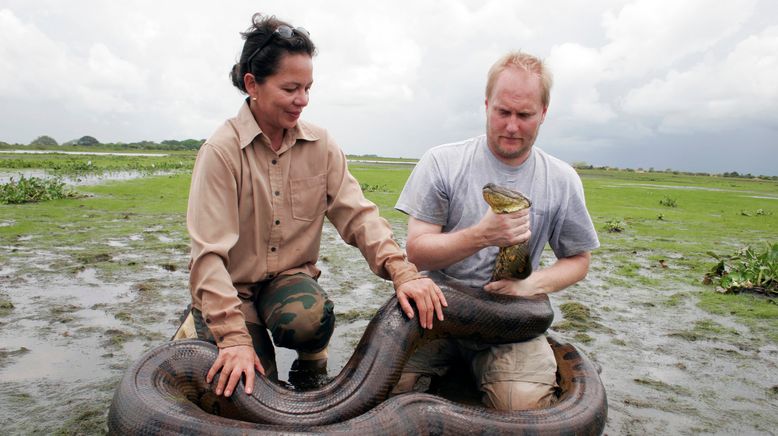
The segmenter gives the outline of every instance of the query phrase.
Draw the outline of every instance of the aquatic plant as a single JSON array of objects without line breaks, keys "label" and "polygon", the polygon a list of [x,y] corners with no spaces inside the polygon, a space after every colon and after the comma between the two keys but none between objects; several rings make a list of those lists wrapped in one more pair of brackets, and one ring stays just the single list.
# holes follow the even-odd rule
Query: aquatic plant
[{"label": "aquatic plant", "polygon": [[27,178],[23,176],[17,181],[12,178],[8,183],[0,185],[0,203],[11,204],[31,203],[49,200],[67,198],[74,198],[79,196],[76,192],[66,189],[64,182],[58,179],[44,179],[36,177],[31,177]]},{"label": "aquatic plant", "polygon": [[386,184],[375,184],[361,183],[360,186],[363,192],[388,192],[388,189]]},{"label": "aquatic plant", "polygon": [[766,243],[765,251],[758,251],[748,246],[731,255],[720,256],[712,252],[707,253],[719,261],[705,275],[703,283],[715,285],[720,292],[738,292],[744,290],[749,290],[763,293],[769,296],[778,296],[778,243]]},{"label": "aquatic plant", "polygon": [[612,233],[622,232],[626,228],[626,224],[624,221],[617,219],[610,219],[604,223],[604,228],[607,232]]}]

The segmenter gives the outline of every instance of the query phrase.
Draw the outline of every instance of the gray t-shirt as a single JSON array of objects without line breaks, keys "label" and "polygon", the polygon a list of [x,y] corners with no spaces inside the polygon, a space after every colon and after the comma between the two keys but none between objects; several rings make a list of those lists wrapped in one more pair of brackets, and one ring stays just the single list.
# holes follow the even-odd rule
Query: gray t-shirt
[{"label": "gray t-shirt", "polygon": [[[578,175],[571,166],[533,146],[529,158],[519,167],[509,166],[497,159],[488,148],[486,136],[482,135],[465,141],[437,146],[427,151],[415,167],[402,192],[395,208],[419,220],[442,226],[442,232],[447,233],[471,227],[479,222],[489,207],[482,197],[482,186],[491,183],[520,191],[532,201],[530,220],[531,232],[530,246],[533,269],[538,269],[544,247],[548,242],[558,259],[599,248],[598,238],[585,204],[583,187]],[[442,270],[447,275],[464,281],[473,286],[482,286],[489,282],[499,247],[488,247]]]}]

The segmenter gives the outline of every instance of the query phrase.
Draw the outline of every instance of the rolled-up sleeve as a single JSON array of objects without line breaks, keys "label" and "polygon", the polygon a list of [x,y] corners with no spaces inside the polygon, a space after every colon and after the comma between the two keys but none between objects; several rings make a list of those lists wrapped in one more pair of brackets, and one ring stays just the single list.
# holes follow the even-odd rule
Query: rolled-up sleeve
[{"label": "rolled-up sleeve", "polygon": [[345,242],[359,249],[374,273],[382,278],[392,280],[395,289],[407,281],[422,278],[415,266],[406,259],[403,251],[393,239],[390,224],[379,213],[377,206],[365,198],[358,182],[348,171],[346,158],[341,149],[334,144],[332,138],[327,136],[328,145],[327,198],[327,217],[334,225]]},{"label": "rolled-up sleeve", "polygon": [[190,282],[190,289],[194,302],[199,304],[206,323],[220,348],[241,345],[252,345],[251,338],[246,328],[244,316],[240,309],[241,301],[229,273],[229,252],[235,245],[239,236],[238,191],[236,172],[217,150],[206,143],[201,147],[193,171],[187,214],[187,226],[192,242]]}]

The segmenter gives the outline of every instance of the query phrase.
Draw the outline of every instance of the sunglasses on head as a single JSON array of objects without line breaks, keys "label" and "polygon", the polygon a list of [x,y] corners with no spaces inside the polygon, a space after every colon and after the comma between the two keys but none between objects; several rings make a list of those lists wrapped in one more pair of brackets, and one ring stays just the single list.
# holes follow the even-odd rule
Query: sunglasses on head
[{"label": "sunglasses on head", "polygon": [[309,36],[310,34],[307,30],[301,27],[293,28],[287,25],[281,25],[272,32],[266,36],[265,40],[261,42],[258,46],[246,60],[246,64],[250,67],[250,63],[254,56],[256,55],[269,44],[276,35],[284,39],[290,39],[297,33],[302,35]]}]

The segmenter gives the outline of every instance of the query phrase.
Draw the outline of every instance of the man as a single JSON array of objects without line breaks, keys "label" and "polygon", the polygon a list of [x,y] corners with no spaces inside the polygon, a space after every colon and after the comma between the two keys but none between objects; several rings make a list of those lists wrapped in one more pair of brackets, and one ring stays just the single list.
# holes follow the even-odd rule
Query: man
[{"label": "man", "polygon": [[[582,280],[587,274],[592,250],[600,245],[586,206],[580,178],[570,166],[533,146],[548,109],[552,75],[537,57],[522,53],[509,53],[496,62],[489,71],[485,102],[487,122],[486,135],[433,148],[424,155],[412,173],[395,207],[409,216],[407,248],[408,259],[423,270],[436,270],[489,292],[521,296],[555,292]],[[444,374],[452,357],[461,356],[468,361],[476,377],[486,405],[501,410],[538,409],[552,403],[555,384],[556,364],[549,342],[542,336],[526,342],[492,346],[467,341],[443,340],[432,342],[421,348],[410,359],[394,393],[410,391],[420,375]],[[524,280],[503,280],[489,283],[498,248],[522,243],[529,240],[534,273]],[[524,192],[533,202],[531,209],[508,214],[493,214],[482,197],[481,188],[489,182]],[[557,261],[545,269],[538,269],[541,255],[547,242],[557,257]]]}]

